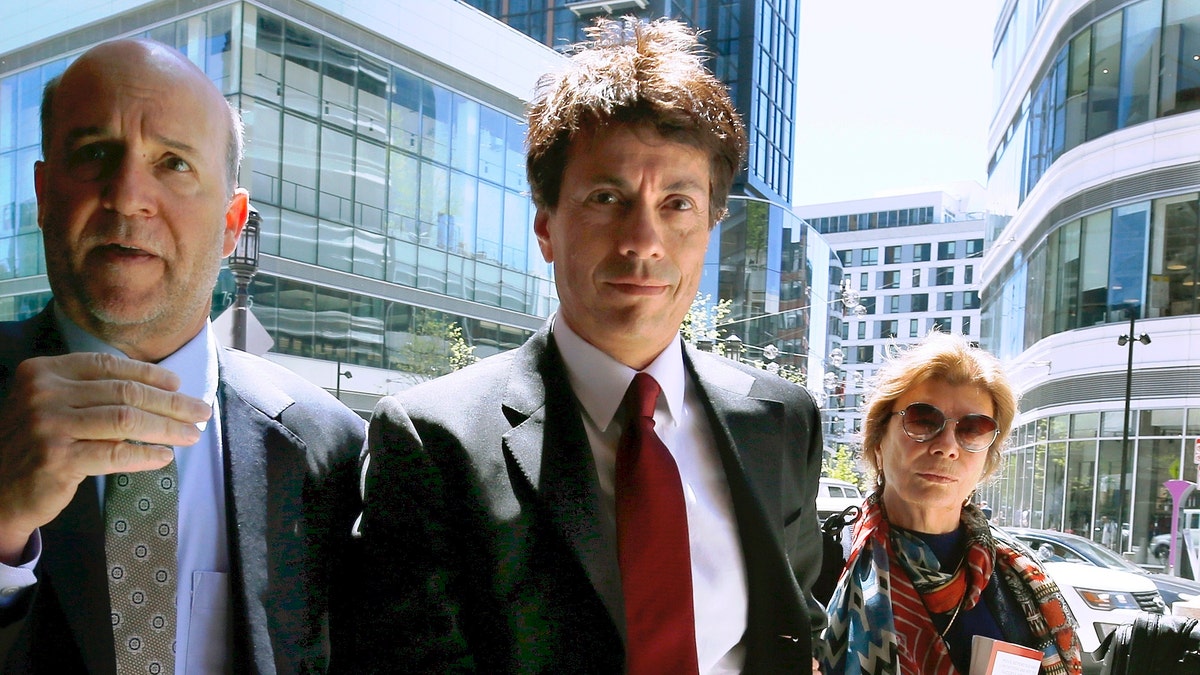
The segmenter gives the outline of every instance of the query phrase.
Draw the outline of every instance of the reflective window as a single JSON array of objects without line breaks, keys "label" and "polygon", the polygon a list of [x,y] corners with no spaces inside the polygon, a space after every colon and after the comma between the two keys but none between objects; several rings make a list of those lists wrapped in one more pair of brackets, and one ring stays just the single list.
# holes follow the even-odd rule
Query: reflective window
[{"label": "reflective window", "polygon": [[1109,260],[1109,314],[1114,320],[1119,316],[1128,316],[1131,307],[1140,308],[1143,303],[1143,283],[1146,273],[1146,249],[1149,230],[1150,204],[1146,202],[1114,209],[1111,225],[1111,252]]},{"label": "reflective window", "polygon": [[[313,32],[289,22],[285,24],[284,73],[284,103],[287,108],[315,118],[320,114],[319,97],[321,60],[321,37]],[[318,146],[314,145],[306,146],[311,149]]]},{"label": "reflective window", "polygon": [[1198,264],[1200,260],[1200,209],[1196,193],[1160,200],[1155,204],[1150,239],[1148,310],[1146,317],[1190,315],[1200,312],[1197,303]]},{"label": "reflective window", "polygon": [[1160,88],[1160,104],[1161,114],[1166,115],[1193,110],[1200,107],[1200,66],[1194,57],[1200,53],[1200,3],[1196,0],[1166,0],[1164,10],[1162,65],[1163,76]]},{"label": "reflective window", "polygon": [[1089,86],[1088,99],[1087,139],[1091,140],[1115,130],[1117,126],[1117,110],[1119,99],[1121,52],[1122,12],[1116,12],[1095,24],[1092,29],[1092,57],[1090,65],[1091,82]]},{"label": "reflective window", "polygon": [[1082,259],[1080,281],[1080,325],[1085,327],[1105,322],[1108,296],[1109,256],[1109,247],[1111,236],[1111,211],[1104,211],[1084,218],[1082,237]]},{"label": "reflective window", "polygon": [[1153,91],[1158,79],[1158,48],[1160,40],[1159,32],[1162,14],[1162,0],[1145,0],[1126,8],[1121,45],[1121,72],[1117,126],[1121,128],[1153,119],[1156,115]]}]

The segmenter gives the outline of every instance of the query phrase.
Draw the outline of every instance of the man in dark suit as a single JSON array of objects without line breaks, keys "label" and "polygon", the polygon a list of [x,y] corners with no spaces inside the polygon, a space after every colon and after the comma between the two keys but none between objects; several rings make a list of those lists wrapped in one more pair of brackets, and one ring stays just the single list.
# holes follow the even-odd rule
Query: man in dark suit
[{"label": "man in dark suit", "polygon": [[[239,119],[209,79],[181,53],[151,40],[125,40],[98,45],[81,56],[45,92],[42,114],[44,160],[35,166],[35,184],[53,302],[30,321],[0,324],[0,671],[7,673],[229,672],[284,673],[325,671],[329,663],[329,638],[340,639],[343,596],[336,581],[356,574],[351,528],[358,513],[357,467],[366,432],[363,421],[319,388],[269,361],[218,347],[207,318],[221,259],[231,254],[248,216],[247,192],[235,186],[243,139]],[[142,532],[133,510],[160,517],[149,534]],[[151,474],[153,493],[121,494]]]},{"label": "man in dark suit", "polygon": [[363,549],[367,558],[358,638],[371,648],[359,652],[361,671],[524,673],[794,673],[812,667],[810,633],[823,616],[808,592],[820,566],[821,547],[814,508],[822,446],[816,406],[807,391],[772,375],[683,345],[677,330],[697,291],[711,230],[725,211],[727,195],[745,149],[744,129],[722,85],[703,68],[695,35],[676,22],[624,20],[599,23],[564,72],[545,76],[529,112],[527,169],[537,210],[534,225],[542,255],[553,264],[560,303],[557,314],[522,347],[381,401],[371,422],[364,473]]}]

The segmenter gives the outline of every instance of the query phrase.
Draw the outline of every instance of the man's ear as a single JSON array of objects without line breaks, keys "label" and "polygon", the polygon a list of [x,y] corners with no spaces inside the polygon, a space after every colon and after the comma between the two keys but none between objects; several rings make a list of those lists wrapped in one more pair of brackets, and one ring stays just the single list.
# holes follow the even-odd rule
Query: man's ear
[{"label": "man's ear", "polygon": [[249,200],[248,191],[243,188],[236,188],[225,213],[224,236],[222,258],[228,257],[235,249],[237,242],[243,231],[248,218],[249,208]]},{"label": "man's ear", "polygon": [[534,222],[534,231],[544,260],[548,263],[553,263],[554,258],[549,229],[550,210],[545,207],[539,206],[536,210]]},{"label": "man's ear", "polygon": [[34,172],[35,193],[37,206],[37,223],[40,230],[42,227],[45,197],[44,196],[44,189],[46,164],[43,160],[35,161]]}]

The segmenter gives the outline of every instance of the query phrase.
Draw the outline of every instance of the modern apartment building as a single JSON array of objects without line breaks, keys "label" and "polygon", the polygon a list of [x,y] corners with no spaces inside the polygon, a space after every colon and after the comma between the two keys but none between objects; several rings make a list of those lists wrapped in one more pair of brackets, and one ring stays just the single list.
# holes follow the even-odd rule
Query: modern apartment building
[{"label": "modern apartment building", "polygon": [[932,330],[962,334],[978,340],[980,326],[979,271],[984,244],[983,187],[967,183],[946,190],[796,207],[795,211],[825,238],[841,262],[842,282],[857,298],[857,303],[833,303],[842,317],[835,328],[840,330],[840,358],[834,358],[820,386],[826,391],[826,435],[830,445],[855,446],[862,424],[863,393],[888,351],[895,346],[912,343]]},{"label": "modern apartment building", "polygon": [[989,134],[988,243],[978,276],[983,290],[981,341],[1009,363],[1022,395],[1019,423],[1003,474],[988,489],[988,499],[1002,523],[1067,530],[1099,539],[1102,522],[1122,520],[1130,528],[1119,547],[1145,562],[1150,538],[1170,530],[1171,501],[1162,483],[1169,478],[1196,478],[1193,450],[1200,428],[1200,3],[1192,0],[1006,0],[996,24],[994,59],[997,103]]}]

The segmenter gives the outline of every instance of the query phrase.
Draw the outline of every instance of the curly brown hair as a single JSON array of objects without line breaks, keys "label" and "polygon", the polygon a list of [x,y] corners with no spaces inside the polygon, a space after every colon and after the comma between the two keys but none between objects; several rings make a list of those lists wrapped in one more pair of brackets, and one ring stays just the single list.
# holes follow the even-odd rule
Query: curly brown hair
[{"label": "curly brown hair", "polygon": [[586,31],[589,39],[577,44],[565,70],[542,75],[527,113],[527,173],[533,199],[539,209],[557,206],[570,143],[583,132],[591,132],[608,125],[652,126],[662,137],[698,148],[710,156],[710,204],[713,224],[725,214],[731,184],[745,156],[747,144],[745,128],[723,84],[704,67],[705,56],[696,32],[676,20],[660,19],[648,23],[630,15],[618,20],[602,18]]}]

